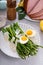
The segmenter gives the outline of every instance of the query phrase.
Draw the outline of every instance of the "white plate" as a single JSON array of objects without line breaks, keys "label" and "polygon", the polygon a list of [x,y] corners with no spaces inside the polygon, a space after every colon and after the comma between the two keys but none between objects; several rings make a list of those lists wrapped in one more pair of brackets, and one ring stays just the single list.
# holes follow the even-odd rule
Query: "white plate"
[{"label": "white plate", "polygon": [[[0,38],[1,50],[3,52],[7,55],[11,57],[18,58],[20,57],[18,56],[17,52],[11,50],[10,45],[9,47],[9,42],[5,41],[4,36],[3,38],[3,34],[4,33],[0,32]],[[29,24],[19,23],[19,24],[24,31],[26,31],[28,29],[32,29],[36,30]],[[34,39],[33,41],[38,44],[40,45],[40,36],[37,30],[36,29],[37,33],[35,34],[37,34]]]},{"label": "white plate", "polygon": [[41,22],[38,20],[33,20],[28,16],[26,16],[25,19],[30,21],[33,22]]}]

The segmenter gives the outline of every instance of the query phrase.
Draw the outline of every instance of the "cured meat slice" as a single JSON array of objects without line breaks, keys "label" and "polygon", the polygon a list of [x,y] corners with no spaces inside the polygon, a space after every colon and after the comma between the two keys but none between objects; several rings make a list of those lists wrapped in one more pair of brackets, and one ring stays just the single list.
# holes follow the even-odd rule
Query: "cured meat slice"
[{"label": "cured meat slice", "polygon": [[26,11],[26,13],[29,13],[36,5],[40,0],[24,0],[24,8]]},{"label": "cured meat slice", "polygon": [[31,18],[38,17],[42,15],[43,15],[43,9],[38,12],[34,14],[31,14],[30,16]]},{"label": "cured meat slice", "polygon": [[29,0],[24,0],[24,8],[26,12],[27,10],[27,4]]},{"label": "cured meat slice", "polygon": [[31,18],[34,20],[43,20],[43,15],[40,16],[35,18]]},{"label": "cured meat slice", "polygon": [[27,7],[27,13],[31,12],[32,10],[37,4],[40,0],[28,0]]},{"label": "cured meat slice", "polygon": [[39,2],[35,7],[29,14],[29,15],[34,14],[38,12],[43,9],[43,0],[40,0]]}]

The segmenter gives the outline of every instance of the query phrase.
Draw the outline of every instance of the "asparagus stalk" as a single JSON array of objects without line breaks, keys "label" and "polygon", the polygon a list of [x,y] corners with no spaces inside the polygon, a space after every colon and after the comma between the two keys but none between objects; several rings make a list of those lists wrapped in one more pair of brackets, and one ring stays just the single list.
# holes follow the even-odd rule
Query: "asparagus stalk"
[{"label": "asparagus stalk", "polygon": [[20,46],[18,42],[16,49],[20,57],[24,59],[25,58],[26,58],[22,48]]}]

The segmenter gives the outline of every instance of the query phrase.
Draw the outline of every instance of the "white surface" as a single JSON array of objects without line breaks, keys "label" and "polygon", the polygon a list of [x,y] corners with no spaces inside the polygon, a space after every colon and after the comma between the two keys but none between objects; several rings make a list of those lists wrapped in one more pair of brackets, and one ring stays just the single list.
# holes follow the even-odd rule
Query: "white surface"
[{"label": "white surface", "polygon": [[[37,55],[37,56],[31,58],[27,58],[26,60],[17,59],[6,56],[4,53],[3,54],[1,50],[0,53],[0,65],[43,65],[43,49],[40,49]],[[41,41],[41,45],[43,45],[43,32],[41,32],[39,27],[39,23],[30,21],[30,23],[28,19],[28,21],[26,20],[23,20],[18,22],[21,22],[25,24],[29,24],[35,28],[37,29],[40,34]],[[6,15],[6,11],[0,11],[0,16],[3,15],[5,16]],[[6,25],[13,23],[7,20],[7,24]],[[16,21],[19,21],[17,20],[16,18]],[[17,1],[18,1],[19,0],[17,0]],[[13,22],[14,22],[14,21],[13,20]]]},{"label": "white surface", "polygon": [[33,20],[28,16],[26,16],[25,19],[33,22],[41,22],[38,20]]},{"label": "white surface", "polygon": [[6,22],[6,17],[4,16],[0,16],[0,28],[4,26],[5,26]]},{"label": "white surface", "polygon": [[[4,54],[0,51],[0,65],[43,65],[43,49],[40,49],[37,55],[33,57],[28,58],[25,60],[17,59],[9,57]],[[35,28],[37,31],[38,29],[38,31],[40,34],[41,41],[41,45],[43,45],[43,42],[42,44],[43,40],[43,32],[40,31],[39,27],[39,23],[34,22],[30,21],[30,22],[26,20],[22,19],[24,20],[20,21],[16,19],[16,21],[18,21],[25,24],[29,24]],[[13,23],[15,21],[11,21],[13,22],[7,20],[6,26],[7,25]],[[4,11],[0,11],[1,15],[4,14],[2,15],[6,15],[6,12]]]},{"label": "white surface", "polygon": [[[13,52],[11,49],[9,45],[10,45],[10,43],[4,39],[3,33],[1,31],[0,33],[0,38],[1,50],[3,52],[7,55],[12,57],[19,58],[19,57],[16,51],[14,50]],[[32,29],[34,30],[36,29],[31,26],[32,25],[27,24],[19,23],[20,27],[22,28],[24,32],[28,29]],[[33,38],[32,39],[33,42],[39,45],[40,43],[40,36],[37,30],[36,31],[36,35],[38,35]],[[2,42],[2,40],[3,40],[3,41]]]}]

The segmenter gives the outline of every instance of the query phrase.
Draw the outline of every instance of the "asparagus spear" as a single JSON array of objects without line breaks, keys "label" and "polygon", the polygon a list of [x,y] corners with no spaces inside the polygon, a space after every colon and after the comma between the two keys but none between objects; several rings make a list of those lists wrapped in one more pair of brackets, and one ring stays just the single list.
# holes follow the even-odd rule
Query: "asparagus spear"
[{"label": "asparagus spear", "polygon": [[24,52],[19,51],[21,50],[16,47],[16,49],[19,55],[22,59],[25,59],[26,58],[24,54],[22,53]]},{"label": "asparagus spear", "polygon": [[20,30],[20,33],[18,34],[23,33],[24,33],[22,29],[20,27],[17,22],[13,24],[14,29],[16,32],[17,29]]},{"label": "asparagus spear", "polygon": [[2,28],[2,32],[4,33],[8,31],[4,28]]},{"label": "asparagus spear", "polygon": [[16,49],[20,57],[24,59],[25,58],[26,58],[24,53],[23,50],[19,44],[18,42]]}]

